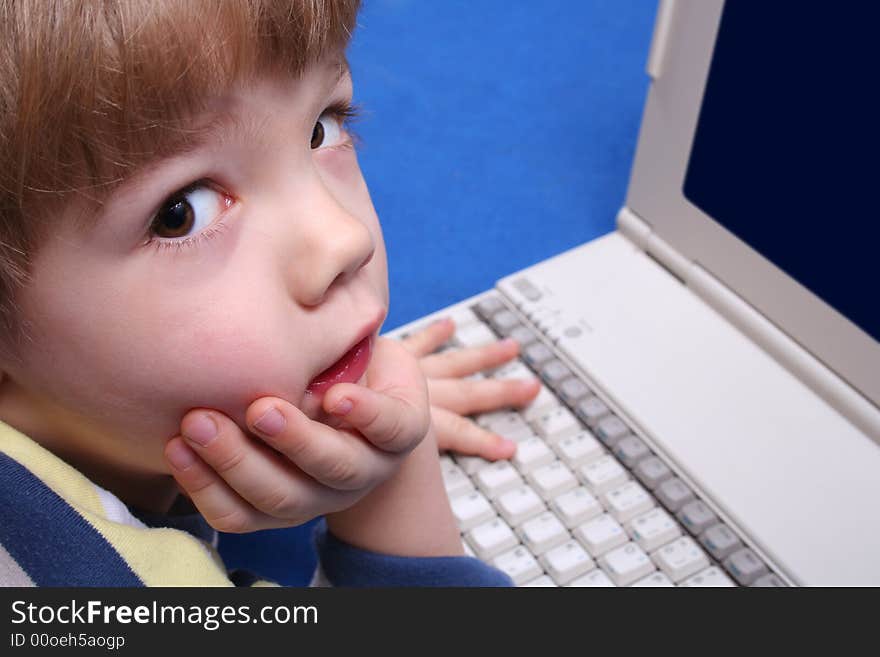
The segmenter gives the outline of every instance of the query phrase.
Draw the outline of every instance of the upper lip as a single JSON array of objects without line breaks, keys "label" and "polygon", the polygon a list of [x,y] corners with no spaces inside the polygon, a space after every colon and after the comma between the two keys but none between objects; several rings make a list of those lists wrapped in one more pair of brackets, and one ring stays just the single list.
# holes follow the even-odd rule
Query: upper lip
[{"label": "upper lip", "polygon": [[312,380],[331,367],[341,359],[346,354],[362,341],[372,335],[381,325],[384,320],[386,314],[384,309],[380,309],[374,313],[372,318],[356,333],[356,336],[343,351],[339,352],[334,360],[325,364],[318,372]]}]

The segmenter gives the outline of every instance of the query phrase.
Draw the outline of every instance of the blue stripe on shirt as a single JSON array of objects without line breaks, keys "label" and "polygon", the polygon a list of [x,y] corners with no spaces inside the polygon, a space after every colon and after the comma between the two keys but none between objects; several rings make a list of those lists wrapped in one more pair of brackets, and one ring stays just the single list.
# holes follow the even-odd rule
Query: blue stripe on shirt
[{"label": "blue stripe on shirt", "polygon": [[0,542],[37,586],[143,586],[143,583],[105,538],[69,505],[38,478],[6,454],[0,453]]}]

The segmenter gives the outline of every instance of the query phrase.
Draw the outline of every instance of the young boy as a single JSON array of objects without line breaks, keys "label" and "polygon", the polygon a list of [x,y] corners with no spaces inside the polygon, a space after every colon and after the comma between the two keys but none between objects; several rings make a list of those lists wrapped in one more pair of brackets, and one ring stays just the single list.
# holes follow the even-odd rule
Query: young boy
[{"label": "young boy", "polygon": [[[448,379],[469,369],[433,361],[432,409],[419,355],[452,330],[447,323],[405,345],[377,337],[388,305],[387,271],[381,232],[347,130],[352,90],[344,53],[358,10],[358,0],[214,1],[3,2],[0,62],[0,310],[4,322],[0,358],[0,583],[7,585],[242,585],[258,581],[246,573],[228,573],[216,553],[216,529],[239,532],[294,525],[327,513],[327,528],[318,538],[320,565],[315,581],[343,585],[455,584],[508,585],[506,575],[464,555],[440,477],[432,410],[439,433],[462,413],[529,401],[539,390],[534,382],[513,384],[468,407],[453,401]],[[515,355],[516,345],[500,344],[464,357],[489,367]],[[511,447],[493,439],[482,451],[490,457],[510,456]]]}]

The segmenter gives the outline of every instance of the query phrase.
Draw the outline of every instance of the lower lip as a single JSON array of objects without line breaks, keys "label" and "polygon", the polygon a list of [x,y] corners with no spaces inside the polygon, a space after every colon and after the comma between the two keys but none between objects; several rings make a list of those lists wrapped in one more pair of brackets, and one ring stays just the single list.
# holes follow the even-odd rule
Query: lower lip
[{"label": "lower lip", "polygon": [[364,374],[370,361],[372,336],[369,336],[357,344],[330,367],[316,377],[307,387],[307,392],[314,394],[322,394],[335,384],[348,382],[353,383],[359,380]]}]

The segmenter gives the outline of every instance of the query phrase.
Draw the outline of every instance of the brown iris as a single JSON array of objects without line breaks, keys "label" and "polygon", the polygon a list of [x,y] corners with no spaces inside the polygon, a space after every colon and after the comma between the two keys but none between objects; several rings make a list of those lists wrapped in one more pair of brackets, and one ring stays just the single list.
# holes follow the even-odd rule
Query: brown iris
[{"label": "brown iris", "polygon": [[322,124],[319,120],[314,126],[313,133],[311,139],[311,148],[314,149],[320,147],[324,140],[325,132]]},{"label": "brown iris", "polygon": [[156,216],[153,223],[153,231],[158,237],[172,238],[185,236],[191,231],[194,223],[195,214],[191,205],[185,198],[173,199],[162,208]]}]

